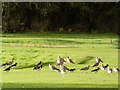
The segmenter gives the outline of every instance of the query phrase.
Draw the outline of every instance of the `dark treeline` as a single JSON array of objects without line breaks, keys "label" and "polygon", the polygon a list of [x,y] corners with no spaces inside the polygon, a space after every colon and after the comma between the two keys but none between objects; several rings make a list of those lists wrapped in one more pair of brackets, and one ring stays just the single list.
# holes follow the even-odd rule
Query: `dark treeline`
[{"label": "dark treeline", "polygon": [[3,33],[15,33],[34,32],[77,32],[94,33],[98,33],[111,32],[118,33],[117,29],[119,24],[120,18],[120,4],[111,2],[113,3],[93,2],[78,2],[80,3],[76,2],[12,2],[10,3],[6,2],[2,4],[3,9],[2,14],[2,19]]}]

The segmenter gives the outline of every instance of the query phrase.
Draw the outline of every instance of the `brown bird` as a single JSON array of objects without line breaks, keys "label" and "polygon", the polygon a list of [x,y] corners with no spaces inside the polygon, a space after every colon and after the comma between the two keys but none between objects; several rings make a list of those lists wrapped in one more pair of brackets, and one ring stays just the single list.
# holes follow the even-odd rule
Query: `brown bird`
[{"label": "brown bird", "polygon": [[49,63],[49,68],[52,70],[54,70],[58,72],[60,72],[60,69],[59,69],[54,66],[50,64]]},{"label": "brown bird", "polygon": [[65,67],[67,66],[60,65],[60,68],[63,70],[68,70],[69,72],[69,68]]},{"label": "brown bird", "polygon": [[7,62],[7,65],[11,65],[14,61],[14,57],[12,60],[13,61]]},{"label": "brown bird", "polygon": [[103,62],[100,58],[96,57],[96,62],[102,62],[103,64]]},{"label": "brown bird", "polygon": [[75,64],[72,59],[71,60],[68,56],[67,58],[67,62],[70,63],[71,63]]},{"label": "brown bird", "polygon": [[90,65],[88,65],[88,67],[81,68],[80,70],[82,70],[87,71],[90,67]]},{"label": "brown bird", "polygon": [[100,62],[96,62],[93,66],[93,67],[98,66]]},{"label": "brown bird", "polygon": [[63,65],[64,62],[66,62],[64,59],[59,56],[58,57],[57,61],[58,65]]}]

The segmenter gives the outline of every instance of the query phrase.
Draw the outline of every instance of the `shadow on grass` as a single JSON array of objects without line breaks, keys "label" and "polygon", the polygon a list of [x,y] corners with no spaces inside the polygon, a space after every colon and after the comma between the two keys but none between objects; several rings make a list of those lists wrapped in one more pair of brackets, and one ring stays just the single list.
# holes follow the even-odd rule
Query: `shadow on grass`
[{"label": "shadow on grass", "polygon": [[[38,64],[30,64],[32,65],[20,66],[15,69],[22,69],[29,68],[33,68]],[[47,66],[49,65],[49,63],[54,64],[56,62],[52,62],[48,61],[49,62],[44,62],[42,63],[44,68],[44,66]]]},{"label": "shadow on grass", "polygon": [[86,64],[86,63],[94,58],[93,56],[86,56],[85,58],[81,59],[81,61],[77,64]]}]

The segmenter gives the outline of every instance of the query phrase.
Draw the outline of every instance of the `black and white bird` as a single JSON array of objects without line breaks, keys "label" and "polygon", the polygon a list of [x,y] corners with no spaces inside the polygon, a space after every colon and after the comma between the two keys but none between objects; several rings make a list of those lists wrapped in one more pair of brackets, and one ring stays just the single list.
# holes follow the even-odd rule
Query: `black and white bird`
[{"label": "black and white bird", "polygon": [[120,69],[115,67],[114,65],[113,70],[115,72],[120,72]]},{"label": "black and white bird", "polygon": [[39,67],[38,65],[38,70],[41,70],[43,66],[42,63]]},{"label": "black and white bird", "polygon": [[42,62],[41,61],[32,69],[35,70],[41,70],[42,68]]},{"label": "black and white bird", "polygon": [[73,60],[68,57],[67,58],[67,62],[70,63],[75,64]]},{"label": "black and white bird", "polygon": [[100,62],[96,62],[93,66],[93,67],[98,66]]},{"label": "black and white bird", "polygon": [[58,72],[60,72],[60,69],[59,69],[54,66],[50,64],[49,63],[49,68],[52,70],[54,70]]},{"label": "black and white bird", "polygon": [[35,70],[41,70],[42,69],[42,65],[38,66],[36,66],[32,69]]},{"label": "black and white bird", "polygon": [[37,65],[38,66],[42,64],[41,60]]},{"label": "black and white bird", "polygon": [[102,69],[100,70],[106,70],[108,68],[109,64],[108,63],[105,67],[102,63],[100,68]]},{"label": "black and white bird", "polygon": [[57,61],[58,65],[63,65],[64,62],[66,62],[64,59],[59,56],[58,57]]},{"label": "black and white bird", "polygon": [[17,63],[14,64],[9,67],[14,68],[17,66]]},{"label": "black and white bird", "polygon": [[9,65],[13,64],[14,60],[14,58],[12,58],[12,61],[8,62],[7,61],[7,65]]},{"label": "black and white bird", "polygon": [[111,74],[112,72],[112,68],[108,67],[108,73]]},{"label": "black and white bird", "polygon": [[101,58],[96,57],[96,62],[102,62],[103,64],[103,60],[99,59]]},{"label": "black and white bird", "polygon": [[60,68],[64,70],[68,70],[69,72],[69,68],[65,67],[67,66],[61,65],[60,64]]},{"label": "black and white bird", "polygon": [[73,68],[75,69],[69,69],[69,72],[73,72],[77,69]]},{"label": "black and white bird", "polygon": [[3,63],[5,64],[0,65],[0,67],[6,67],[7,65],[7,63]]},{"label": "black and white bird", "polygon": [[32,69],[34,70],[38,70],[38,66],[36,66]]},{"label": "black and white bird", "polygon": [[99,66],[98,68],[91,71],[92,72],[98,72],[100,70]]},{"label": "black and white bird", "polygon": [[0,65],[0,67],[5,67],[12,64],[14,60],[14,59],[13,57],[12,61],[4,63],[5,64]]},{"label": "black and white bird", "polygon": [[87,65],[89,66],[79,69],[82,70],[87,71],[90,67],[90,65]]},{"label": "black and white bird", "polygon": [[4,71],[10,71],[11,69],[10,65],[8,68],[4,69]]}]

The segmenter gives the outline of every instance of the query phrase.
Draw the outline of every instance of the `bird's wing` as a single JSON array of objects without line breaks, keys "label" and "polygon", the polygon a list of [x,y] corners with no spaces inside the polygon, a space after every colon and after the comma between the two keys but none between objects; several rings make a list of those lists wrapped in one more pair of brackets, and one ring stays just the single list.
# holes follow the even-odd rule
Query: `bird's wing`
[{"label": "bird's wing", "polygon": [[41,65],[41,60],[40,62],[36,65]]},{"label": "bird's wing", "polygon": [[7,65],[5,62],[4,64],[0,65],[0,67]]},{"label": "bird's wing", "polygon": [[79,69],[82,70],[86,69],[86,67],[85,67],[83,68]]},{"label": "bird's wing", "polygon": [[67,70],[68,70],[70,69],[65,66],[63,67]]},{"label": "bird's wing", "polygon": [[99,64],[99,62],[98,62],[94,64],[93,67],[96,66],[100,65]]},{"label": "bird's wing", "polygon": [[50,68],[51,69],[53,70],[56,69],[56,67],[51,65],[49,66]]},{"label": "bird's wing", "polygon": [[59,59],[63,62],[67,62],[62,58]]},{"label": "bird's wing", "polygon": [[103,60],[99,58],[99,61],[102,62],[103,62]]},{"label": "bird's wing", "polygon": [[73,60],[70,59],[70,62],[73,63],[74,63]]}]

